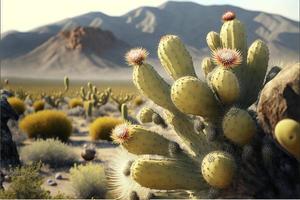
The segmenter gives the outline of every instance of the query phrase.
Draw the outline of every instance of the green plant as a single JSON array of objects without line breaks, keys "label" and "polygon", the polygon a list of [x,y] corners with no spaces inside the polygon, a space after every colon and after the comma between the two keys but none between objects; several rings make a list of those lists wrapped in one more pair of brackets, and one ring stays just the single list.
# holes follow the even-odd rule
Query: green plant
[{"label": "green plant", "polygon": [[43,110],[44,110],[45,102],[42,100],[38,100],[34,102],[33,105],[34,111],[37,112]]},{"label": "green plant", "polygon": [[25,112],[26,108],[26,106],[24,102],[20,99],[16,97],[11,97],[7,99],[7,100],[12,107],[17,113],[19,115],[23,114]]},{"label": "green plant", "polygon": [[67,141],[71,134],[72,130],[72,125],[70,121],[67,117],[66,114],[60,111],[54,110],[44,110],[39,112],[28,115],[19,122],[20,129],[27,134],[29,138],[44,138],[42,139],[51,138],[57,138],[63,141]]},{"label": "green plant", "polygon": [[83,101],[81,99],[77,98],[72,98],[69,102],[69,106],[70,108],[74,108],[80,106],[78,107],[83,107]]},{"label": "green plant", "polygon": [[98,140],[99,139],[111,141],[111,132],[114,128],[117,125],[123,122],[122,121],[122,120],[117,118],[111,117],[98,117],[89,127],[89,133],[90,137],[94,140]]},{"label": "green plant", "polygon": [[34,163],[36,164],[16,168],[12,171],[11,178],[11,182],[7,190],[1,190],[0,193],[0,198],[3,199],[46,199],[50,198],[50,196],[49,192],[44,190],[41,186],[43,182],[42,178],[39,174],[39,171],[41,167],[41,163]]},{"label": "green plant", "polygon": [[22,148],[20,152],[21,160],[26,163],[38,162],[40,161],[51,166],[52,167],[60,167],[73,165],[77,160],[78,159],[76,154],[71,147],[66,144],[65,144],[58,140],[50,139],[46,139],[48,140],[38,140],[33,142],[33,143]]},{"label": "green plant", "polygon": [[[299,178],[292,181],[286,180],[277,185],[278,178],[277,173],[281,174],[281,178],[285,178],[287,172],[291,177],[298,177],[299,164],[285,154],[276,147],[273,139],[263,134],[257,134],[258,130],[255,121],[255,112],[250,113],[246,108],[254,102],[258,96],[258,92],[266,73],[268,58],[268,47],[261,41],[255,41],[247,51],[246,36],[243,24],[235,18],[235,13],[229,12],[223,16],[224,23],[220,35],[216,33],[209,33],[207,41],[212,51],[212,58],[205,63],[212,61],[214,66],[206,66],[207,72],[206,80],[202,81],[196,76],[191,57],[178,36],[168,35],[162,38],[158,46],[158,55],[162,65],[174,81],[171,85],[162,78],[147,61],[148,53],[146,49],[140,48],[131,49],[125,56],[127,63],[133,67],[133,81],[139,92],[164,109],[167,123],[171,125],[183,144],[172,142],[155,132],[142,127],[129,124],[123,124],[116,127],[113,132],[112,138],[129,152],[139,156],[133,158],[129,166],[122,166],[127,178],[145,188],[152,190],[189,190],[191,195],[186,198],[225,198],[262,197],[266,194],[264,190],[268,190],[270,196],[290,197],[298,193],[296,188],[288,186],[282,189],[285,182],[291,185],[296,183],[300,185]],[[151,109],[141,113],[145,122],[150,122]],[[195,119],[200,119],[204,126],[195,130]],[[112,179],[113,191],[122,190],[123,185],[117,186]],[[290,172],[281,170],[282,163],[288,164]],[[139,199],[139,194],[133,190],[133,196]],[[126,195],[116,197],[122,199],[131,195]],[[231,107],[238,104],[241,108]],[[268,184],[274,184],[270,188]],[[284,189],[291,193],[285,193]],[[276,160],[280,156],[280,161]]]},{"label": "green plant", "polygon": [[88,199],[89,198],[105,198],[106,192],[106,182],[105,173],[102,165],[90,163],[84,166],[82,165],[76,166],[70,169],[70,180],[74,190],[78,198]]}]

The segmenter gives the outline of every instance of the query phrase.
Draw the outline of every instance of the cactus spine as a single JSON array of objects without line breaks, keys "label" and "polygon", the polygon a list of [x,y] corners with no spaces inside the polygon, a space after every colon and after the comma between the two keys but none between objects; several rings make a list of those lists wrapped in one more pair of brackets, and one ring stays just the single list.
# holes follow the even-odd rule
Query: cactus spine
[{"label": "cactus spine", "polygon": [[172,35],[166,35],[161,38],[158,48],[158,56],[160,60],[162,65],[169,74],[174,80],[176,80],[183,76],[196,76],[193,65],[192,59],[189,53],[182,42],[178,36]]},{"label": "cactus spine", "polygon": [[292,119],[283,119],[276,124],[275,131],[275,137],[279,144],[297,159],[300,160],[300,123]]}]

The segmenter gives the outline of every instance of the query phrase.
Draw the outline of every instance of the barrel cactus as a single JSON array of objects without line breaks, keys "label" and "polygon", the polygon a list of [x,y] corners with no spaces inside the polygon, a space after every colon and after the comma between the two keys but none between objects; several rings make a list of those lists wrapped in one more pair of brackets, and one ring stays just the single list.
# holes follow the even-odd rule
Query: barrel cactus
[{"label": "barrel cactus", "polygon": [[[125,56],[127,63],[133,67],[133,81],[140,93],[164,109],[166,122],[172,127],[181,140],[177,142],[171,141],[164,137],[160,133],[147,129],[141,125],[121,124],[114,129],[112,137],[115,142],[121,145],[122,151],[126,151],[128,160],[125,164],[115,165],[108,172],[108,183],[112,186],[113,198],[124,199],[146,199],[163,197],[184,198],[300,198],[300,168],[298,158],[298,126],[293,123],[279,123],[275,131],[276,139],[270,134],[263,131],[256,119],[257,111],[249,106],[254,103],[263,84],[268,64],[268,48],[261,40],[256,41],[247,49],[245,26],[236,17],[235,12],[226,12],[222,17],[224,23],[220,33],[210,32],[207,37],[208,46],[212,52],[212,58],[206,57],[202,64],[202,68],[205,74],[205,80],[201,80],[197,77],[193,67],[192,59],[179,36],[169,35],[163,37],[158,44],[158,56],[163,67],[174,81],[173,83],[166,82],[147,60],[148,53],[146,49],[136,48],[129,51]],[[139,118],[146,123],[151,121],[150,117],[154,110],[144,109],[139,113]],[[286,137],[286,125],[290,133]],[[119,172],[126,176],[126,182]],[[202,126],[197,125],[200,119]],[[289,136],[293,137],[291,142]]]}]

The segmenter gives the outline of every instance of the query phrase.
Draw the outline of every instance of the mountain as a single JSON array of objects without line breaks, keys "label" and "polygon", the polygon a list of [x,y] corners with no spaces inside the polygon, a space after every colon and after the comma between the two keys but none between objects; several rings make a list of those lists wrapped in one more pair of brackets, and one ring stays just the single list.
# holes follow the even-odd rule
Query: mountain
[{"label": "mountain", "polygon": [[[87,70],[91,68],[102,68],[114,66],[125,66],[121,53],[127,48],[131,46],[142,46],[146,48],[150,51],[151,61],[157,63],[156,47],[161,36],[167,34],[175,34],[181,37],[187,46],[193,57],[196,66],[198,66],[202,57],[208,55],[209,53],[206,43],[206,34],[210,31],[214,31],[219,32],[222,24],[220,17],[225,11],[230,10],[234,11],[237,15],[238,19],[245,23],[248,36],[248,46],[256,39],[261,39],[268,43],[271,53],[271,59],[276,61],[278,60],[299,61],[299,47],[300,41],[299,22],[294,21],[278,15],[260,12],[244,10],[240,8],[227,5],[223,6],[205,6],[190,2],[176,2],[170,1],[158,7],[142,7],[131,11],[124,15],[116,17],[106,15],[99,12],[94,12],[63,20],[56,23],[44,26],[25,33],[19,32],[11,32],[3,35],[0,45],[0,57],[2,61],[2,68],[6,70],[15,68],[15,63],[22,63],[26,65],[35,65],[39,63],[39,70],[46,71],[58,68],[62,68],[66,71],[72,71],[73,64],[78,63],[85,63],[76,71]],[[83,62],[81,56],[88,60],[94,50],[89,52],[76,57],[69,55],[69,60],[66,51],[60,50],[61,41],[59,33],[75,29],[78,27],[89,27],[95,29],[108,30],[114,35],[119,44],[115,46],[110,50],[105,53],[106,58],[99,54],[95,57],[102,62],[91,63],[91,61]],[[54,65],[49,61],[52,54],[57,58]],[[100,43],[95,40],[95,46]],[[49,49],[55,50],[50,53]],[[48,60],[44,61],[48,55]],[[63,57],[63,62],[59,63]]]}]

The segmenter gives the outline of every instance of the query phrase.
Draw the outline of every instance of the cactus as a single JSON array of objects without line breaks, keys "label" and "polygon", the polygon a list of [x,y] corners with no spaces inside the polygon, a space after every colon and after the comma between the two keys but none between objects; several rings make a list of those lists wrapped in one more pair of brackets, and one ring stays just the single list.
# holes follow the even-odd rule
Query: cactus
[{"label": "cactus", "polygon": [[111,94],[111,98],[116,104],[117,102],[118,108],[118,110],[121,111],[122,105],[123,104],[125,104],[133,99],[134,96],[129,94],[118,94],[120,95]]},{"label": "cactus", "polygon": [[234,158],[229,154],[225,152],[219,151],[215,151],[210,153],[205,156],[202,162],[201,168],[202,174],[205,180],[212,186],[218,188],[224,188],[228,187],[231,183],[233,179],[234,173],[235,175],[236,164]]},{"label": "cactus", "polygon": [[[194,72],[192,61],[179,37],[167,35],[161,39],[158,49],[158,53],[162,66],[174,81],[169,84],[161,77],[147,61],[148,51],[142,48],[136,48],[129,51],[125,57],[128,64],[133,67],[133,81],[139,92],[164,109],[164,118],[180,139],[176,142],[170,141],[157,133],[139,126],[127,124],[116,128],[113,135],[114,140],[122,146],[122,151],[136,154],[130,168],[126,165],[126,169],[113,165],[127,178],[115,176],[109,182],[119,189],[114,188],[115,193],[120,192],[119,199],[129,199],[132,193],[135,198],[147,199],[148,195],[154,197],[163,193],[168,194],[172,191],[178,192],[183,190],[189,194],[188,198],[271,198],[289,198],[299,196],[296,185],[300,185],[299,163],[291,155],[295,157],[295,152],[287,149],[299,150],[280,132],[278,142],[289,154],[284,153],[278,145],[272,145],[272,150],[265,144],[275,144],[275,139],[265,134],[253,116],[257,115],[256,111],[252,109],[251,116],[246,109],[258,95],[258,89],[252,91],[251,88],[261,86],[261,82],[268,59],[268,51],[266,46],[260,41],[255,42],[247,52],[246,35],[243,24],[236,19],[235,12],[226,12],[222,18],[224,22],[219,38],[217,33],[209,33],[207,39],[208,44],[212,51],[212,57],[203,59],[202,66],[206,77],[204,81],[197,78]],[[141,123],[158,122],[156,111],[145,107],[139,114]],[[139,187],[146,188],[150,190],[147,196],[138,191]],[[194,126],[200,119],[202,125]],[[291,133],[292,138],[298,138]]]},{"label": "cactus", "polygon": [[152,117],[155,112],[153,109],[146,107],[145,107],[141,109],[138,114],[138,118],[141,123],[148,123],[152,122]]},{"label": "cactus", "polygon": [[208,33],[206,39],[208,46],[212,52],[213,51],[216,50],[222,47],[220,35],[217,33],[212,31]]},{"label": "cactus", "polygon": [[254,121],[248,113],[247,111],[233,107],[225,114],[222,124],[223,132],[226,138],[227,138],[231,141],[239,145],[244,145],[250,142],[256,132],[256,126]]},{"label": "cactus", "polygon": [[64,82],[65,90],[64,92],[66,93],[69,89],[69,79],[66,75],[64,78]]},{"label": "cactus", "polygon": [[212,72],[215,67],[214,63],[212,62],[210,57],[206,57],[202,60],[201,67],[203,72],[206,78],[207,76],[210,72]]},{"label": "cactus", "polygon": [[141,158],[134,161],[131,167],[131,177],[143,186],[148,188],[155,189],[165,190],[180,189],[202,189],[208,186],[203,183],[204,181],[199,172],[198,168],[190,163],[178,160],[168,159],[157,159]]},{"label": "cactus", "polygon": [[299,160],[300,160],[300,123],[292,119],[284,119],[280,121],[276,124],[275,131],[275,135],[276,139],[281,146],[292,155]]},{"label": "cactus", "polygon": [[192,59],[189,53],[186,49],[184,45],[179,37],[174,35],[166,35],[161,38],[161,39],[159,43],[158,50],[158,56],[160,60],[162,65],[173,79],[176,80],[181,77],[184,76],[196,76],[193,65]]},{"label": "cactus", "polygon": [[240,88],[238,80],[234,73],[233,73],[229,70],[227,70],[222,67],[218,67],[212,72],[211,79],[211,84],[214,90],[219,98],[223,104],[228,105],[230,105],[236,102],[240,96]]},{"label": "cactus", "polygon": [[126,123],[116,126],[115,128],[112,132],[112,137],[113,141],[119,144],[122,144],[123,147],[127,149],[128,152],[139,155],[148,154],[155,154],[164,156],[168,156],[168,146],[169,140],[168,140],[156,133],[143,128],[137,125],[131,125]]},{"label": "cactus", "polygon": [[171,97],[173,102],[179,110],[185,113],[197,115],[210,119],[213,119],[217,117],[219,113],[218,108],[219,110],[218,104],[214,97],[213,93],[210,89],[206,83],[194,77],[186,76],[179,79],[172,85],[171,92]]}]

